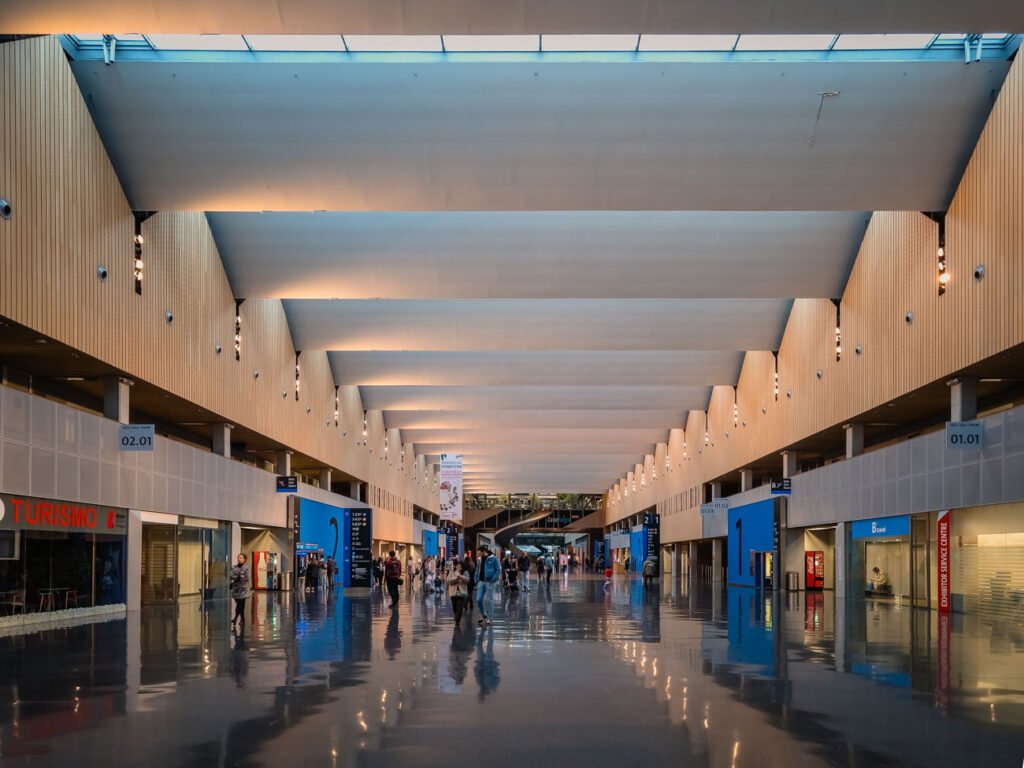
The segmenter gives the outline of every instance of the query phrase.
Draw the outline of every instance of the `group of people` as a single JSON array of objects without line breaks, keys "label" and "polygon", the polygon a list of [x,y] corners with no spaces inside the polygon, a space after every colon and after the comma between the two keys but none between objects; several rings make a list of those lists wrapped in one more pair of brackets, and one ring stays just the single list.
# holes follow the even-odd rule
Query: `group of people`
[{"label": "group of people", "polygon": [[305,592],[314,592],[321,588],[333,588],[337,571],[337,565],[333,557],[322,558],[316,555],[309,555],[304,570],[300,573],[301,585]]}]

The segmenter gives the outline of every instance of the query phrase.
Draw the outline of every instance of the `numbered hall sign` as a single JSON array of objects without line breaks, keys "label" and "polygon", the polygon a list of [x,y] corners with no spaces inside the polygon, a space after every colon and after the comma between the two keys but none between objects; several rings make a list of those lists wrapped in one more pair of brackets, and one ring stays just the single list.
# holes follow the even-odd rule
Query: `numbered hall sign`
[{"label": "numbered hall sign", "polygon": [[120,425],[119,430],[119,451],[153,451],[155,429],[153,424],[135,424],[131,425]]},{"label": "numbered hall sign", "polygon": [[970,421],[952,421],[946,423],[946,449],[976,449],[982,447],[983,428],[980,419]]}]

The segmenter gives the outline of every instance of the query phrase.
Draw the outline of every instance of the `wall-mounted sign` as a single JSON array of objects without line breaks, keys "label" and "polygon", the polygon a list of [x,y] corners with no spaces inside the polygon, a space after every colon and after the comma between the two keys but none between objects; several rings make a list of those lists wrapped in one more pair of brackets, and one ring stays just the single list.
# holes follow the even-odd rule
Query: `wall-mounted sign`
[{"label": "wall-mounted sign", "polygon": [[893,517],[854,521],[851,527],[852,539],[878,538],[890,538],[910,535],[910,516],[904,516]]},{"label": "wall-mounted sign", "polygon": [[949,613],[951,608],[951,570],[950,565],[951,515],[949,510],[938,512],[937,523],[938,587],[938,609],[940,613]]},{"label": "wall-mounted sign", "polygon": [[132,424],[126,425],[122,424],[119,428],[119,451],[153,451],[155,428],[153,424]]},{"label": "wall-mounted sign", "polygon": [[350,578],[347,586],[368,588],[372,586],[371,580],[372,552],[372,510],[368,508],[354,508],[346,511],[346,515],[349,519],[350,565]]},{"label": "wall-mounted sign", "polygon": [[791,478],[785,478],[778,481],[772,480],[770,483],[770,495],[791,495]]},{"label": "wall-mounted sign", "polygon": [[981,420],[974,420],[970,421],[955,421],[946,422],[946,449],[972,449],[981,448],[983,443],[983,429]]},{"label": "wall-mounted sign", "polygon": [[713,514],[717,512],[727,512],[729,508],[729,504],[727,499],[717,499],[707,504],[702,504],[700,508],[701,514]]},{"label": "wall-mounted sign", "polygon": [[278,476],[276,479],[276,493],[297,493],[297,476]]},{"label": "wall-mounted sign", "polygon": [[127,531],[127,510],[91,504],[0,494],[0,529],[13,530],[33,530],[124,535]]}]

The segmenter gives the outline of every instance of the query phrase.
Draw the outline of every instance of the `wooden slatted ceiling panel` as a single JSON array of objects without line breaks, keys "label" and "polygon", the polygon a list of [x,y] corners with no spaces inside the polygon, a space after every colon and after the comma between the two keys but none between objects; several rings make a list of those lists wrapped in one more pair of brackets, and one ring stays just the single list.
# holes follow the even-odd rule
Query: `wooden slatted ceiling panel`
[{"label": "wooden slatted ceiling panel", "polygon": [[[378,532],[395,540],[410,540],[412,528],[403,497],[429,509],[437,507],[432,488],[415,484],[412,478],[374,464],[356,441],[362,430],[362,408],[357,387],[342,388],[344,428],[337,430],[323,423],[333,416],[334,386],[326,353],[303,354],[302,400],[294,402],[294,348],[280,301],[246,301],[242,308],[243,343],[241,364],[233,360],[234,299],[204,215],[195,213],[158,213],[143,224],[146,264],[143,297],[133,294],[132,259],[133,215],[58,44],[50,37],[0,44],[0,102],[2,106],[4,191],[15,205],[15,217],[1,227],[0,313],[101,360],[131,375],[189,400],[231,422],[251,428],[290,447],[392,492],[396,515],[382,510],[377,516]],[[98,264],[106,265],[109,275],[105,283],[95,278]],[[173,324],[165,322],[166,311],[174,312]]]},{"label": "wooden slatted ceiling panel", "polygon": [[[918,212],[880,212],[872,216],[842,299],[843,356],[841,362],[834,361],[834,306],[827,300],[796,300],[786,328],[779,355],[781,399],[773,401],[770,353],[747,352],[739,381],[740,419],[748,418],[742,440],[722,439],[732,423],[731,387],[715,387],[709,417],[713,447],[700,454],[694,449],[703,441],[703,412],[690,413],[686,424],[692,462],[668,483],[608,510],[612,522],[678,493],[686,483],[701,483],[783,448],[832,425],[840,425],[871,409],[1024,341],[1024,164],[1024,74],[1020,60],[1013,65],[948,211],[946,222],[946,247],[951,281],[944,297],[937,293],[937,225]],[[699,512],[696,505],[663,529],[663,537],[670,541],[680,530],[698,530]],[[979,283],[973,279],[974,266],[984,264],[987,276]],[[911,326],[904,321],[907,312],[914,312]],[[853,352],[861,344],[862,356]]]}]

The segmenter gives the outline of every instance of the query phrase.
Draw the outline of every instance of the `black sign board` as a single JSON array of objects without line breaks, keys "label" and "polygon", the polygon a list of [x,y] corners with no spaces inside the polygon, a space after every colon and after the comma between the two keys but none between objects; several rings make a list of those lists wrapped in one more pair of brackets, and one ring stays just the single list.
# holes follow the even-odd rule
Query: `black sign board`
[{"label": "black sign board", "polygon": [[779,481],[772,480],[770,486],[770,491],[771,495],[791,495],[791,478],[785,478]]},{"label": "black sign board", "polygon": [[350,531],[350,578],[348,586],[370,588],[372,576],[371,570],[372,562],[371,558],[372,542],[372,508],[356,508],[349,511]]},{"label": "black sign board", "polygon": [[276,479],[276,492],[281,493],[297,493],[297,477],[293,476],[278,476]]},{"label": "black sign board", "polygon": [[653,557],[660,557],[660,518],[659,514],[649,513],[644,515],[643,522],[646,539],[646,555],[648,558]]}]

